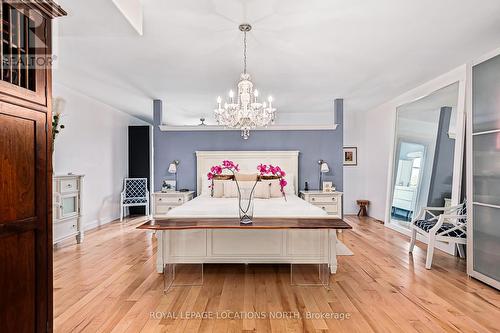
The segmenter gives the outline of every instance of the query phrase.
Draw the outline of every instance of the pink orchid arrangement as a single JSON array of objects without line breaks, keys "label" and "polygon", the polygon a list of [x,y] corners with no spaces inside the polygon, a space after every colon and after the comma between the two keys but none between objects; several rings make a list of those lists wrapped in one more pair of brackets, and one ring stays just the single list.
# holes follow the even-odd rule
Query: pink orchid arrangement
[{"label": "pink orchid arrangement", "polygon": [[287,186],[287,182],[284,177],[286,176],[286,174],[284,170],[283,170],[278,166],[269,165],[263,164],[258,164],[257,169],[260,173],[261,176],[269,175],[271,174],[279,178],[280,188],[281,186],[281,191],[284,196],[284,187]]},{"label": "pink orchid arrangement", "polygon": [[237,172],[240,170],[239,165],[234,163],[233,161],[225,160],[224,160],[221,165],[216,165],[211,167],[210,171],[207,175],[208,179],[211,180],[217,175],[221,175],[223,171],[224,170],[228,170],[232,172],[232,173]]}]

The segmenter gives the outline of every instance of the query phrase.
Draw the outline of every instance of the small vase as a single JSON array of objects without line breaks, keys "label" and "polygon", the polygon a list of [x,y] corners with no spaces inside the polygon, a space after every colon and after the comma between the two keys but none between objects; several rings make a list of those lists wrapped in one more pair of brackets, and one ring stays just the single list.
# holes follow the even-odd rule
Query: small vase
[{"label": "small vase", "polygon": [[251,187],[240,187],[237,182],[238,189],[239,209],[239,218],[241,224],[251,224],[253,219],[254,203],[253,199],[254,191],[255,186],[257,182]]}]

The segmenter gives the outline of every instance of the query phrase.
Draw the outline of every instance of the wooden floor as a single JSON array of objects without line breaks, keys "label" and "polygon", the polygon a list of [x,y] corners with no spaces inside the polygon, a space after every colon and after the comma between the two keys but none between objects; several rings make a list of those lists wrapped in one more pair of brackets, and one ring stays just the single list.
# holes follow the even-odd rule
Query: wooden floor
[{"label": "wooden floor", "polygon": [[[465,261],[436,251],[432,271],[425,270],[425,247],[420,242],[412,257],[407,252],[409,239],[370,219],[345,218],[354,228],[350,231],[344,231],[340,238],[354,252],[354,256],[339,257],[339,272],[332,277],[332,290],[328,292],[320,287],[292,287],[289,283],[288,266],[281,265],[207,265],[204,287],[177,287],[165,296],[162,292],[162,276],[155,272],[156,241],[149,233],[135,229],[142,219],[131,219],[122,224],[116,222],[88,233],[83,245],[67,242],[57,247],[54,254],[54,322],[56,332],[247,332],[313,332],[317,331],[354,332],[500,332],[500,292],[465,276]],[[198,316],[193,319],[186,319],[187,316]]]}]

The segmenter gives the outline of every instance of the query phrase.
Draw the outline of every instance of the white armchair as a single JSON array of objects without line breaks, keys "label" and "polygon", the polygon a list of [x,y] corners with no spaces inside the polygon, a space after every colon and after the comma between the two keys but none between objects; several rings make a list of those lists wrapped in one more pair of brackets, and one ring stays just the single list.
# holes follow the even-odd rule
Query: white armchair
[{"label": "white armchair", "polygon": [[146,216],[149,216],[149,192],[147,188],[147,178],[124,178],[124,188],[121,194],[120,206],[121,210],[120,215],[120,221],[123,221],[124,211],[126,207],[137,206],[145,206]]},{"label": "white armchair", "polygon": [[466,231],[467,218],[465,208],[465,203],[460,205],[449,207],[423,207],[420,211],[413,219],[411,223],[411,229],[412,233],[409,251],[412,254],[416,241],[417,233],[421,234],[428,238],[428,243],[426,263],[426,268],[430,269],[432,264],[433,254],[436,241],[442,241],[457,244],[459,255],[464,258],[464,254],[460,244],[466,244],[467,230]]}]

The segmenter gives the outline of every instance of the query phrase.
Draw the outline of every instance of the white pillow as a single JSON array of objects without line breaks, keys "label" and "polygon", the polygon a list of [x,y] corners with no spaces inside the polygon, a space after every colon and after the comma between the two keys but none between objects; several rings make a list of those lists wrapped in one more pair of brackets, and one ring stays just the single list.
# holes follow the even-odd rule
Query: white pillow
[{"label": "white pillow", "polygon": [[237,186],[235,181],[231,180],[225,180],[221,182],[223,182],[223,186],[224,190],[223,195],[225,198],[237,198],[238,196],[238,191]]},{"label": "white pillow", "polygon": [[279,198],[283,196],[282,192],[281,191],[280,181],[277,179],[273,180],[270,180],[270,197],[273,198]]},{"label": "white pillow", "polygon": [[255,198],[264,199],[269,199],[270,197],[270,183],[267,181],[259,181],[256,186],[254,192],[254,196]]},{"label": "white pillow", "polygon": [[222,198],[224,195],[224,181],[222,180],[214,180],[213,185],[213,189],[212,193],[213,193],[212,197],[217,198]]},{"label": "white pillow", "polygon": [[[257,182],[256,186],[254,181],[238,181],[240,188],[251,188],[255,185],[254,193],[254,198],[266,199],[270,198],[270,181],[262,182]],[[235,181],[223,181],[223,185],[224,189],[223,197],[228,198],[238,198],[238,190],[237,185]]]}]

